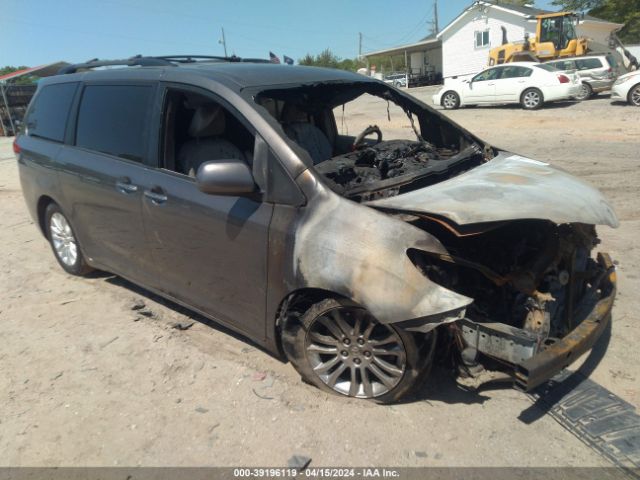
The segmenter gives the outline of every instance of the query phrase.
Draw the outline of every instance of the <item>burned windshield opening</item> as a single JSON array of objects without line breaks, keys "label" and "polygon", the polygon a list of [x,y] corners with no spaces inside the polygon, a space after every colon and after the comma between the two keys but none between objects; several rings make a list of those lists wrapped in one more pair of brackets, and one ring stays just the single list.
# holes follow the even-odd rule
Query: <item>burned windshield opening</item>
[{"label": "burned windshield opening", "polygon": [[326,184],[337,193],[357,201],[365,201],[392,196],[450,178],[478,165],[485,161],[482,146],[456,127],[411,98],[384,84],[364,82],[360,83],[325,83],[261,91],[254,99],[281,125],[286,137],[308,154],[303,160],[324,178]]}]

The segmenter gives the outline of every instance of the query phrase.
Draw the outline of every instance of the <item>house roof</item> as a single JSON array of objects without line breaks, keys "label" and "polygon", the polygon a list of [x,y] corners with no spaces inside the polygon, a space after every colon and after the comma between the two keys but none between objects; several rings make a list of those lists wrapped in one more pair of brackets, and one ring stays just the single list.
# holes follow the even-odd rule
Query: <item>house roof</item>
[{"label": "house roof", "polygon": [[417,42],[381,50],[365,53],[364,56],[368,57],[380,55],[386,55],[403,54],[404,52],[409,53],[437,48],[441,45],[440,39],[434,34],[426,37]]},{"label": "house roof", "polygon": [[554,13],[550,11],[528,6],[523,6],[506,3],[493,0],[484,0],[479,2],[473,2],[476,3],[484,3],[489,4],[514,12],[529,16],[534,16],[549,13]]},{"label": "house roof", "polygon": [[44,77],[54,75],[64,66],[69,64],[65,62],[57,62],[49,64],[33,67],[20,70],[0,76],[0,82],[8,82],[10,81],[26,75],[36,75],[40,77]]},{"label": "house roof", "polygon": [[439,32],[438,37],[439,38],[447,31],[461,20],[464,15],[480,6],[483,6],[500,10],[511,13],[520,17],[533,18],[538,15],[545,14],[554,12],[531,7],[522,6],[499,2],[492,0],[475,0],[469,7],[464,10],[441,31]]}]

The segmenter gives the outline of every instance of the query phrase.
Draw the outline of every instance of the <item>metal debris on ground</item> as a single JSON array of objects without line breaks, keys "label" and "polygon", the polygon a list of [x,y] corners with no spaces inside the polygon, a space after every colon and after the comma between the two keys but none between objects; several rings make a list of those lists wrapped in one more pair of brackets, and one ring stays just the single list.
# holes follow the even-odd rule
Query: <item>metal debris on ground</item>
[{"label": "metal debris on ground", "polygon": [[[633,406],[605,388],[579,373],[565,370],[529,395],[536,404],[584,443],[602,455],[633,478],[640,478],[640,417]],[[566,381],[570,382],[571,386],[562,385]]]},{"label": "metal debris on ground", "polygon": [[294,455],[288,460],[287,464],[289,468],[295,468],[300,470],[304,470],[308,467],[312,460],[312,458],[301,455]]},{"label": "metal debris on ground", "polygon": [[134,311],[140,310],[144,309],[146,305],[144,301],[140,299],[137,299],[133,301],[131,306],[130,309]]},{"label": "metal debris on ground", "polygon": [[173,322],[175,323],[171,323],[171,328],[176,329],[182,331],[190,329],[195,323],[196,322],[184,322],[186,323],[178,322]]}]

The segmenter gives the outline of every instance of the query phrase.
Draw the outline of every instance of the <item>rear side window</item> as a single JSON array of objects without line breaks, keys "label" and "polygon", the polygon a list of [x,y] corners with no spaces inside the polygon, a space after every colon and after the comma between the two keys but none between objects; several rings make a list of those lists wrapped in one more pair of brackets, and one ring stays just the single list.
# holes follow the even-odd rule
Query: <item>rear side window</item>
[{"label": "rear side window", "polygon": [[576,65],[578,70],[584,70],[602,68],[603,66],[601,61],[597,58],[590,58],[588,59],[576,59]]},{"label": "rear side window", "polygon": [[89,85],[84,90],[79,109],[76,134],[76,145],[81,147],[135,161],[141,162],[144,157],[146,145],[146,122],[152,91],[152,86],[107,85]]},{"label": "rear side window", "polygon": [[78,84],[76,83],[63,83],[43,87],[37,95],[25,121],[28,135],[34,136],[58,142],[63,142],[65,133],[66,125],[74,95]]},{"label": "rear side window", "polygon": [[526,77],[531,76],[532,70],[528,68],[519,66],[508,66],[504,67],[501,78],[503,79],[514,78]]}]

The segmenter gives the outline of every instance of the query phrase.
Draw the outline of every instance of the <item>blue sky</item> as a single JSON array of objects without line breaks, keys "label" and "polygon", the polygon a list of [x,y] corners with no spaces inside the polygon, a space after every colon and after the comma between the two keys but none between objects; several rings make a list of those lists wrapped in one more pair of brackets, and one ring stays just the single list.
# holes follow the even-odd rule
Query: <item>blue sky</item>
[{"label": "blue sky", "polygon": [[[297,60],[308,52],[314,54],[328,47],[341,58],[352,58],[358,54],[358,32],[363,32],[363,52],[371,51],[419,40],[430,32],[434,0],[371,0],[365,1],[333,0],[226,0],[83,0],[0,0],[0,65],[37,65],[60,60],[78,62],[93,58],[125,58],[133,55],[192,54],[223,55],[223,46],[219,42],[222,26],[225,30],[228,52],[247,57],[268,57],[269,49],[281,57],[285,54]],[[440,24],[442,28],[472,2],[468,0],[439,0]],[[536,6],[549,9],[550,0],[536,0]]]}]

